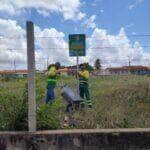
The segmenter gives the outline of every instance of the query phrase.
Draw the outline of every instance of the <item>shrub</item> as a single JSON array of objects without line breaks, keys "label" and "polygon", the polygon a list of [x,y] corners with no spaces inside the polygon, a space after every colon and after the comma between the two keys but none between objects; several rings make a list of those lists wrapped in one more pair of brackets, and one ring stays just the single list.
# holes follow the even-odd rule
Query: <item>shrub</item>
[{"label": "shrub", "polygon": [[61,118],[62,120],[61,113],[62,108],[63,110],[62,106],[62,102],[60,100],[56,100],[54,103],[48,104],[44,104],[40,105],[37,109],[37,126],[38,130],[43,130],[56,129],[60,128],[61,124]]},{"label": "shrub", "polygon": [[0,92],[0,98],[1,96],[0,103],[0,108],[1,106],[0,115],[0,130],[27,130],[27,88],[25,87],[22,89],[12,89],[16,92],[12,92],[10,91],[11,89],[4,90]]},{"label": "shrub", "polygon": [[[90,86],[91,97],[93,104],[93,110],[84,109],[69,115],[69,122],[75,123],[75,126],[68,126],[65,128],[114,128],[149,127],[150,125],[150,100],[150,78],[145,76],[112,76],[108,77],[101,77],[91,78],[89,82]],[[27,110],[27,83],[26,79],[13,79],[9,81],[0,80],[0,130],[27,130]],[[36,90],[37,112],[37,129],[40,130],[58,129],[62,127],[64,119],[67,114],[65,112],[66,102],[61,100],[60,93],[60,88],[56,88],[56,92],[57,100],[53,104],[49,105],[44,104],[44,100],[46,90],[45,83],[46,78],[40,76],[36,78]],[[75,79],[72,77],[61,77],[61,82],[68,83],[73,88],[75,88]]]}]

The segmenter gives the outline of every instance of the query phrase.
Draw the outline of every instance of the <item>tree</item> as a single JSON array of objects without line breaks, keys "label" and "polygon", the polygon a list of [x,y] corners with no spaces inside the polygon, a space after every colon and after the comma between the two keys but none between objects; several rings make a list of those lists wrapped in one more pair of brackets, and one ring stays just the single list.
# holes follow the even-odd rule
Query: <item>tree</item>
[{"label": "tree", "polygon": [[95,69],[88,63],[82,63],[78,66],[83,65],[84,65],[86,70],[89,70],[87,71],[91,72]]},{"label": "tree", "polygon": [[94,66],[96,70],[101,70],[101,60],[100,59],[96,59]]},{"label": "tree", "polygon": [[86,67],[86,69],[90,72],[94,70],[92,66],[88,63],[84,63]]}]

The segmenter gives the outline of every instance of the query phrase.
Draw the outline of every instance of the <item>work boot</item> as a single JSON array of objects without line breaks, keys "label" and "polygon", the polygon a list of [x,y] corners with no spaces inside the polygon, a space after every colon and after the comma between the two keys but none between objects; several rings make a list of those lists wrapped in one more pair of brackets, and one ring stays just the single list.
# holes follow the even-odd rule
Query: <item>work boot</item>
[{"label": "work boot", "polygon": [[80,108],[82,109],[85,108],[85,100],[82,100],[80,104]]},{"label": "work boot", "polygon": [[81,103],[80,106],[81,109],[85,108],[85,104],[83,103]]},{"label": "work boot", "polygon": [[93,108],[92,105],[88,105],[88,108],[91,109]]}]

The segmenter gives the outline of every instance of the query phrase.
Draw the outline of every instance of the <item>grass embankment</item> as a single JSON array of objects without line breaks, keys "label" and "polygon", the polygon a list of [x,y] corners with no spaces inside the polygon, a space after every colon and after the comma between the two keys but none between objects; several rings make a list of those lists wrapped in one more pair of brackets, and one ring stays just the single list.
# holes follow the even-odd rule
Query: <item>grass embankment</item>
[{"label": "grass embankment", "polygon": [[[110,76],[106,77],[91,77],[89,81],[90,85],[90,90],[93,103],[93,109],[89,110],[86,108],[81,111],[77,111],[69,116],[70,119],[68,128],[123,128],[150,127],[150,77],[144,76]],[[0,130],[27,130],[27,83],[26,79],[22,79],[18,80],[3,81],[0,81]],[[38,76],[36,79],[36,101],[39,106],[37,110],[37,117],[38,129],[57,129],[62,128],[64,117],[66,115],[65,110],[66,102],[61,98],[60,93],[61,89],[59,88],[56,89],[57,97],[56,102],[51,106],[43,104],[43,100],[45,96],[45,81],[44,77]],[[74,89],[76,81],[73,77],[64,77],[59,79],[59,83],[62,82],[63,84],[68,83]]]}]

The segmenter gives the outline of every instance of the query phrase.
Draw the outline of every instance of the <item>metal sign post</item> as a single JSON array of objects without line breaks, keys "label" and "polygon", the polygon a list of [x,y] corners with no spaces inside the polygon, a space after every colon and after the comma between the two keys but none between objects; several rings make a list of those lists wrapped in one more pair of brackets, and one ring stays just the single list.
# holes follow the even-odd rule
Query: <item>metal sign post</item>
[{"label": "metal sign post", "polygon": [[28,127],[29,131],[34,132],[32,131],[36,131],[36,109],[35,92],[35,61],[34,44],[34,27],[33,23],[29,21],[29,22],[26,23],[27,37],[27,54],[28,70]]},{"label": "metal sign post", "polygon": [[76,63],[77,67],[77,98],[79,98],[79,77],[78,73],[79,69],[79,56],[77,54],[77,65]]},{"label": "metal sign post", "polygon": [[86,48],[85,44],[86,46],[85,39],[85,35],[83,34],[71,34],[73,35],[69,35],[69,56],[72,57],[76,57],[77,59],[76,63],[77,67],[77,98],[79,98],[79,77],[78,73],[79,69],[79,56],[85,56],[86,51],[84,50],[86,49],[85,46]]}]

